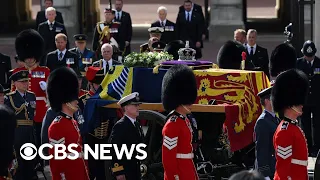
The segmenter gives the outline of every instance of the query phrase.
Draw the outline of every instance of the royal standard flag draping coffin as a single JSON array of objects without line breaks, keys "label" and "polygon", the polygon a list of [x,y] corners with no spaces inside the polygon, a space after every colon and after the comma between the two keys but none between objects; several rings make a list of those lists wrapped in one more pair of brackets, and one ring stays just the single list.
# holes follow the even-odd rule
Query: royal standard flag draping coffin
[{"label": "royal standard flag draping coffin", "polygon": [[132,86],[133,68],[129,68],[122,66],[113,66],[106,75],[95,95],[88,99],[83,113],[85,119],[83,131],[85,133],[91,132],[95,128],[94,126],[97,114],[97,109],[106,105],[118,102],[122,97],[127,95],[132,92]]}]

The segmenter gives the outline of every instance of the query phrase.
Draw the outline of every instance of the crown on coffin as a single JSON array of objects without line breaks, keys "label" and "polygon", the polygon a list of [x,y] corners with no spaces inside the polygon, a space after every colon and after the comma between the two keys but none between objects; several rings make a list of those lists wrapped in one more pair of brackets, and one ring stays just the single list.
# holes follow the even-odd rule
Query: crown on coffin
[{"label": "crown on coffin", "polygon": [[196,61],[195,57],[196,53],[196,50],[193,49],[189,47],[189,41],[186,41],[186,43],[185,48],[180,48],[178,52],[179,57],[179,61]]}]

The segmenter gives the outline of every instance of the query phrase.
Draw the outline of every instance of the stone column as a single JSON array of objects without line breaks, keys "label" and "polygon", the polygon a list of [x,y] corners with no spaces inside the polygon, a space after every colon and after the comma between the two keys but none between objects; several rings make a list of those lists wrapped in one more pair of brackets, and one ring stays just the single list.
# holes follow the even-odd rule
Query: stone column
[{"label": "stone column", "polygon": [[316,54],[319,58],[320,54],[320,22],[319,24],[320,18],[320,1],[318,0],[315,1],[314,19],[314,32],[313,30],[314,36],[314,40],[316,47],[318,50]]},{"label": "stone column", "polygon": [[19,0],[18,6],[19,8],[18,7],[20,17],[20,21],[24,21],[25,22],[31,20],[31,16],[32,10],[31,11],[32,5],[32,1],[30,0]]},{"label": "stone column", "polygon": [[[61,12],[64,20],[64,24],[66,28],[68,36],[69,42],[73,42],[73,35],[79,33],[79,22],[78,18],[82,18],[77,14],[79,14],[78,9],[78,3],[82,3],[80,1],[76,0],[61,0],[57,1],[54,1],[54,7],[55,7],[57,11]],[[70,43],[70,47],[72,47],[72,43]]]},{"label": "stone column", "polygon": [[210,18],[211,18],[209,26],[209,33],[210,41],[221,42],[222,42],[233,39],[233,34],[234,30],[240,28],[244,28],[243,15],[243,0],[211,0],[210,3]]},{"label": "stone column", "polygon": [[19,12],[17,11],[18,7],[18,0],[1,0],[0,13],[0,33],[3,32],[10,32],[14,31],[17,27],[19,23],[20,18],[19,16]]},{"label": "stone column", "polygon": [[100,12],[101,14],[100,5],[100,0],[91,0],[89,1],[85,1],[86,6],[85,11],[85,19],[86,25],[85,27],[87,32],[91,32],[95,29],[93,29],[95,26],[97,22],[101,21],[100,18]]}]

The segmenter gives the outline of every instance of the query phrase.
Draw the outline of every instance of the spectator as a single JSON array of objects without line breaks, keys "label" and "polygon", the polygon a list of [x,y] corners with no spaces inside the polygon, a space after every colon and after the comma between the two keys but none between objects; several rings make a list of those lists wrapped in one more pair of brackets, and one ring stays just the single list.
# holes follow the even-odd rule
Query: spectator
[{"label": "spectator", "polygon": [[122,10],[123,6],[123,1],[121,0],[116,0],[115,3],[116,12],[115,13],[115,21],[122,23],[119,29],[119,40],[118,42],[120,51],[125,51],[124,54],[125,56],[131,53],[131,48],[130,44],[132,36],[132,24],[131,17],[129,13]]},{"label": "spectator", "polygon": [[251,171],[245,170],[240,172],[239,172],[233,175],[228,179],[231,180],[265,180],[264,178],[259,172],[250,170]]},{"label": "spectator", "polygon": [[246,31],[242,29],[238,29],[234,31],[234,40],[235,40],[241,43],[241,45],[242,43],[245,48],[246,46]]},{"label": "spectator", "polygon": [[[38,30],[38,26],[42,23],[46,21],[47,19],[45,11],[40,11],[37,13],[36,22],[36,27]],[[64,24],[64,21],[62,15],[59,11],[56,11],[57,17],[56,16],[56,21],[62,24]],[[45,8],[46,9],[50,7],[53,7],[53,0],[44,0]]]},{"label": "spectator", "polygon": [[175,23],[169,20],[167,20],[167,8],[163,6],[160,6],[157,11],[159,19],[151,24],[151,27],[161,27],[165,30],[164,31],[162,34],[160,41],[165,43],[167,44],[175,40]]},{"label": "spectator", "polygon": [[[60,33],[67,35],[66,29],[64,25],[56,21],[56,9],[52,7],[50,7],[46,9],[46,16],[48,20],[40,24],[38,28],[38,31],[43,38],[45,42],[45,54],[55,50],[56,48],[55,40],[55,36]],[[45,59],[41,59],[43,60],[40,63],[40,65],[45,66]],[[67,49],[69,49],[68,40],[66,45]]]},{"label": "spectator", "polygon": [[189,41],[190,45],[190,47],[196,50],[196,59],[200,59],[202,56],[201,48],[203,48],[202,36],[203,32],[203,25],[201,15],[192,11],[192,2],[189,0],[185,0],[184,5],[184,11],[179,13],[177,18],[176,21],[176,31],[177,39],[184,41]]},{"label": "spectator", "polygon": [[270,80],[269,69],[269,60],[268,53],[267,49],[264,48],[258,45],[257,44],[256,39],[257,41],[257,31],[254,29],[249,29],[247,35],[247,43],[246,48],[247,50],[246,67],[249,70],[253,70],[264,71],[264,72]]}]

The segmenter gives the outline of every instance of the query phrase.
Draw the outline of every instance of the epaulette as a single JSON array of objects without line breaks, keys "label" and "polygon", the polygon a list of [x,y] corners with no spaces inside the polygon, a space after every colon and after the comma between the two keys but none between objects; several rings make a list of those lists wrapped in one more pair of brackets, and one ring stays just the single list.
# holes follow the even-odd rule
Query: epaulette
[{"label": "epaulette", "polygon": [[8,93],[5,95],[10,96],[16,93],[16,91],[13,91]]},{"label": "epaulette", "polygon": [[99,21],[101,22],[97,22],[97,25],[106,23],[103,21]]},{"label": "epaulette", "polygon": [[182,115],[175,111],[171,111],[168,115],[167,117],[169,118],[167,119],[173,122],[175,122],[178,118],[178,117],[184,120],[185,120],[185,117]]},{"label": "epaulette", "polygon": [[145,43],[141,45],[139,46],[142,47],[148,45],[148,43]]},{"label": "epaulette", "polygon": [[117,22],[113,22],[113,24],[117,24],[120,25],[122,23],[115,21]]},{"label": "epaulette", "polygon": [[55,122],[59,122],[62,118],[62,116],[58,116],[52,121]]},{"label": "epaulette", "polygon": [[281,130],[286,130],[288,128],[289,124],[289,122],[285,121],[284,121],[281,127]]},{"label": "epaulette", "polygon": [[168,119],[172,122],[176,122],[176,121],[178,117],[177,115],[173,115]]},{"label": "epaulette", "polygon": [[69,49],[69,51],[73,51],[77,49],[75,48],[71,48],[73,49]]},{"label": "epaulette", "polygon": [[27,91],[29,90],[25,91],[31,94],[34,94],[35,96],[35,93],[31,91]]}]

